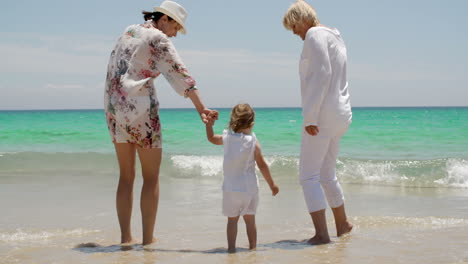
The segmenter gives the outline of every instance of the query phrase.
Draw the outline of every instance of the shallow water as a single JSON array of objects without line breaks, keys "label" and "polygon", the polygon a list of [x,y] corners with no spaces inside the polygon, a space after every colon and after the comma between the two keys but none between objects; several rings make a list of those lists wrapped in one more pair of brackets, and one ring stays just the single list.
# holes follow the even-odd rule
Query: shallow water
[{"label": "shallow water", "polygon": [[[354,225],[352,233],[341,238],[336,238],[331,212],[327,211],[329,228],[333,244],[310,247],[302,241],[314,235],[311,220],[307,213],[301,190],[294,176],[278,178],[280,193],[275,198],[271,196],[265,182],[261,181],[261,199],[257,216],[258,248],[253,252],[247,250],[248,243],[243,224],[239,223],[238,254],[226,254],[225,220],[221,212],[221,193],[219,179],[211,177],[187,178],[173,178],[161,176],[161,195],[155,234],[158,240],[155,244],[145,247],[135,244],[123,247],[118,245],[119,235],[117,219],[114,207],[114,195],[117,178],[113,175],[91,175],[92,169],[79,175],[23,176],[22,181],[0,184],[0,206],[3,212],[0,234],[0,263],[202,263],[308,263],[312,261],[322,263],[462,263],[468,260],[468,194],[465,189],[451,188],[417,188],[344,184],[347,212]],[[138,205],[138,190],[141,186],[141,180],[139,175],[136,185],[132,227],[136,241],[140,241],[141,232]]]}]

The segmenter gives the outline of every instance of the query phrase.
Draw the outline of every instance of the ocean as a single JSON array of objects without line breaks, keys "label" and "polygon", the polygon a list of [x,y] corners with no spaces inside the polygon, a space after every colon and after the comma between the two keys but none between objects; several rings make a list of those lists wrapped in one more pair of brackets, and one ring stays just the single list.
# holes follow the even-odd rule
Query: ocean
[{"label": "ocean", "polygon": [[[286,262],[305,263],[312,259],[345,263],[468,263],[468,140],[468,107],[424,107],[364,108],[354,107],[352,125],[341,142],[337,174],[345,192],[347,212],[355,225],[353,232],[344,238],[332,237],[333,244],[311,247],[300,242],[314,233],[297,178],[302,119],[300,108],[257,108],[254,130],[262,146],[263,153],[280,188],[280,195],[271,198],[265,183],[261,181],[261,199],[258,216],[259,247],[255,253],[244,249],[233,255],[225,254],[225,220],[221,213],[222,147],[210,144],[206,139],[204,126],[194,109],[161,109],[163,152],[161,171],[161,197],[156,226],[157,243],[148,248],[135,245],[125,250],[118,245],[119,233],[114,200],[118,177],[118,166],[106,124],[103,110],[80,110],[0,111],[0,263],[175,263],[282,263]],[[136,239],[141,235],[138,205],[139,192],[135,191],[133,221]],[[214,128],[215,133],[222,133],[228,122],[230,109],[218,109],[221,115]],[[240,249],[247,247],[245,233],[240,224],[238,242]],[[333,219],[328,211],[330,234],[334,232]],[[89,242],[100,244],[94,247],[79,246]],[[137,176],[136,191],[141,185],[141,177]]]},{"label": "ocean", "polygon": [[[347,133],[342,139],[338,166],[340,178],[344,183],[429,187],[468,187],[468,108],[457,107],[447,108],[353,108],[354,120]],[[80,165],[76,168],[66,166],[69,170],[79,169],[83,166],[98,166],[103,165],[102,169],[109,168],[108,164],[89,162],[96,159],[114,160],[114,150],[110,139],[102,110],[49,110],[45,111],[0,111],[0,172],[4,173],[18,168],[18,163],[23,163],[21,167],[33,165],[35,172],[54,169],[46,162],[36,163],[43,158],[54,159],[60,164],[74,158]],[[195,111],[191,109],[161,109],[160,114],[162,122],[163,145],[165,169],[195,176],[221,176],[222,149],[207,142],[204,125],[200,121]],[[274,170],[293,175],[297,174],[297,166],[301,133],[302,118],[300,108],[260,108],[255,110],[257,115],[254,130],[262,145],[263,151]],[[221,133],[227,124],[230,109],[220,109],[220,118],[215,125],[215,133]]]}]

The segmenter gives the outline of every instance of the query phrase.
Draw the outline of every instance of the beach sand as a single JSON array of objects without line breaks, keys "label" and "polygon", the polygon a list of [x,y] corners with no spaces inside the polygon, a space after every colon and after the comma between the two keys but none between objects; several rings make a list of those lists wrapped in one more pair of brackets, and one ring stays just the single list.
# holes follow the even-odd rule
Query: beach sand
[{"label": "beach sand", "polygon": [[[2,172],[0,176],[0,206],[2,212],[0,227],[0,263],[122,263],[298,263],[468,263],[468,193],[466,189],[446,188],[414,188],[344,184],[347,214],[355,227],[350,234],[337,239],[331,212],[327,209],[327,218],[332,244],[312,246],[302,242],[313,235],[313,227],[304,202],[301,189],[295,175],[274,175],[280,188],[278,196],[272,197],[265,182],[261,181],[260,200],[257,217],[258,247],[256,251],[249,251],[244,225],[240,221],[237,242],[238,254],[226,254],[227,244],[225,234],[226,220],[221,211],[221,179],[217,177],[204,177],[187,175],[179,177],[167,177],[161,174],[161,193],[155,235],[158,240],[155,244],[143,247],[137,243],[123,246],[118,244],[120,234],[115,210],[116,166],[100,170],[97,176],[95,169],[91,167],[67,173],[66,164],[61,164],[62,169],[37,173],[32,170]],[[137,175],[132,222],[133,234],[136,240],[141,242],[141,234],[139,206],[139,191],[141,187],[141,176]]]}]

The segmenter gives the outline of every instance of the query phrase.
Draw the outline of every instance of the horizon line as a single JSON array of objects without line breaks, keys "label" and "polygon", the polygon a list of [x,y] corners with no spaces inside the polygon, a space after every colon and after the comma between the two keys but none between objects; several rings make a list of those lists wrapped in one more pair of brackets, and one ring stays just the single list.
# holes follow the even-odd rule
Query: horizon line
[{"label": "horizon line", "polygon": [[[67,109],[63,108],[52,108],[50,109],[0,109],[0,111],[58,111],[76,111],[85,110],[89,111],[98,110],[104,110],[104,108],[71,108]],[[464,106],[461,105],[457,106],[354,106],[351,108],[467,108],[468,105]],[[300,106],[288,106],[286,107],[254,107],[254,109],[300,109]],[[196,109],[193,107],[164,107],[158,109],[162,110],[181,110]],[[232,109],[232,107],[212,107],[209,109]]]}]

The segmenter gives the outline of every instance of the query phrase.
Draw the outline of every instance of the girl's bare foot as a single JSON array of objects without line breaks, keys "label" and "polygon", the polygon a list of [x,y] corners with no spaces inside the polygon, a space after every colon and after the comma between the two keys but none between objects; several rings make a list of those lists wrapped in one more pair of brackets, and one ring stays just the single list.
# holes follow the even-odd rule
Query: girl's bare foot
[{"label": "girl's bare foot", "polygon": [[324,237],[316,235],[315,236],[308,240],[307,243],[313,245],[318,245],[330,243],[331,241],[329,237]]},{"label": "girl's bare foot", "polygon": [[352,224],[347,221],[346,220],[345,224],[341,225],[338,229],[337,227],[337,236],[339,237],[345,234],[350,232],[352,230],[353,226]]},{"label": "girl's bare foot", "polygon": [[227,252],[228,250],[228,253],[236,253],[236,248],[228,248]]}]

